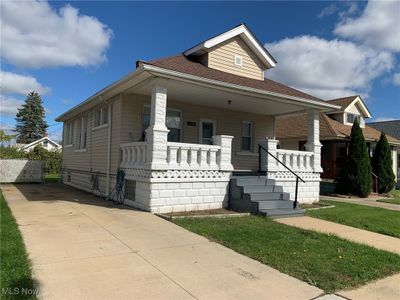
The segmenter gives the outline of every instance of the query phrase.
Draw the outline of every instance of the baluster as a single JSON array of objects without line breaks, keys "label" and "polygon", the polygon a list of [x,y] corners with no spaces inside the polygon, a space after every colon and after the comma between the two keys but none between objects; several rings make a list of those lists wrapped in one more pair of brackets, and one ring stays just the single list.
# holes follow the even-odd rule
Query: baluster
[{"label": "baluster", "polygon": [[189,166],[188,163],[188,148],[186,147],[180,147],[180,155],[179,164],[181,168],[187,168]]},{"label": "baluster", "polygon": [[305,156],[306,160],[305,158],[305,169],[308,170],[310,166],[310,157],[307,153]]},{"label": "baluster", "polygon": [[200,149],[196,148],[190,148],[190,159],[189,163],[190,167],[198,167],[198,150]]},{"label": "baluster", "polygon": [[207,167],[208,164],[207,161],[209,149],[203,148],[202,147],[199,151],[199,166],[202,167]]},{"label": "baluster", "polygon": [[177,146],[168,146],[169,154],[169,160],[168,162],[170,166],[177,166],[178,164],[178,153],[179,147]]},{"label": "baluster", "polygon": [[216,168],[217,166],[217,151],[220,151],[217,149],[212,148],[214,149],[210,149],[209,156],[209,164],[211,168]]},{"label": "baluster", "polygon": [[122,149],[122,165],[125,165],[126,163],[127,157],[126,157],[127,155],[126,151],[126,147],[121,147]]}]

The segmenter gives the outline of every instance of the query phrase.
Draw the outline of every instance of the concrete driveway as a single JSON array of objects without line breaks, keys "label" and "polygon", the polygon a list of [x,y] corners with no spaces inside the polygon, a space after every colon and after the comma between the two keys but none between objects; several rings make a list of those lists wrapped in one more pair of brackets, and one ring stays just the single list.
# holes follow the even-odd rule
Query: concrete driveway
[{"label": "concrete driveway", "polygon": [[260,263],[148,213],[135,210],[108,202],[80,191],[58,184],[35,185],[1,185],[2,191],[19,225],[33,265],[34,278],[37,282],[41,299],[164,299],[310,299],[322,294],[321,290]]}]

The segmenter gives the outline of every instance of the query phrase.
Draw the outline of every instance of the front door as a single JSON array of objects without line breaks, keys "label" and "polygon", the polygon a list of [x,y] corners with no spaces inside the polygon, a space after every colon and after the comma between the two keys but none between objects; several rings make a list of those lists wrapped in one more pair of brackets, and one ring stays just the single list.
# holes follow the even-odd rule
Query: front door
[{"label": "front door", "polygon": [[201,119],[199,129],[200,129],[199,136],[199,143],[202,144],[210,144],[210,146],[213,142],[211,137],[216,134],[216,121],[214,120],[205,119]]}]

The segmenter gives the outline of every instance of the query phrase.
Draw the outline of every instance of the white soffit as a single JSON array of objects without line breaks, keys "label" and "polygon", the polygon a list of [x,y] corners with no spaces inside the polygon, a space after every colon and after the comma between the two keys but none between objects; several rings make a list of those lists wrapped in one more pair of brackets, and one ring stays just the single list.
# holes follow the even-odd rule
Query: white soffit
[{"label": "white soffit", "polygon": [[244,24],[242,24],[232,29],[217,36],[207,40],[201,43],[196,46],[185,51],[184,54],[186,56],[205,53],[210,49],[236,36],[240,36],[250,48],[264,64],[268,68],[275,67],[276,63],[275,59],[271,56],[268,52],[257,40],[254,36]]}]

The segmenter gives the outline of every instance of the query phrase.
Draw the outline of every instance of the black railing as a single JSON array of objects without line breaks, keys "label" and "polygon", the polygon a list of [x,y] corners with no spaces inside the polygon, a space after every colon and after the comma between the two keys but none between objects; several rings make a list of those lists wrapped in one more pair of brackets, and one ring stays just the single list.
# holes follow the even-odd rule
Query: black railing
[{"label": "black railing", "polygon": [[258,165],[258,170],[261,174],[261,153],[263,149],[268,155],[269,155],[272,157],[283,166],[296,177],[295,196],[295,200],[293,206],[294,209],[297,208],[298,200],[298,183],[300,179],[304,184],[306,182],[298,175],[281,161],[275,156],[269,152],[266,148],[259,144],[258,143],[259,151],[259,155],[258,160],[259,158]]}]

